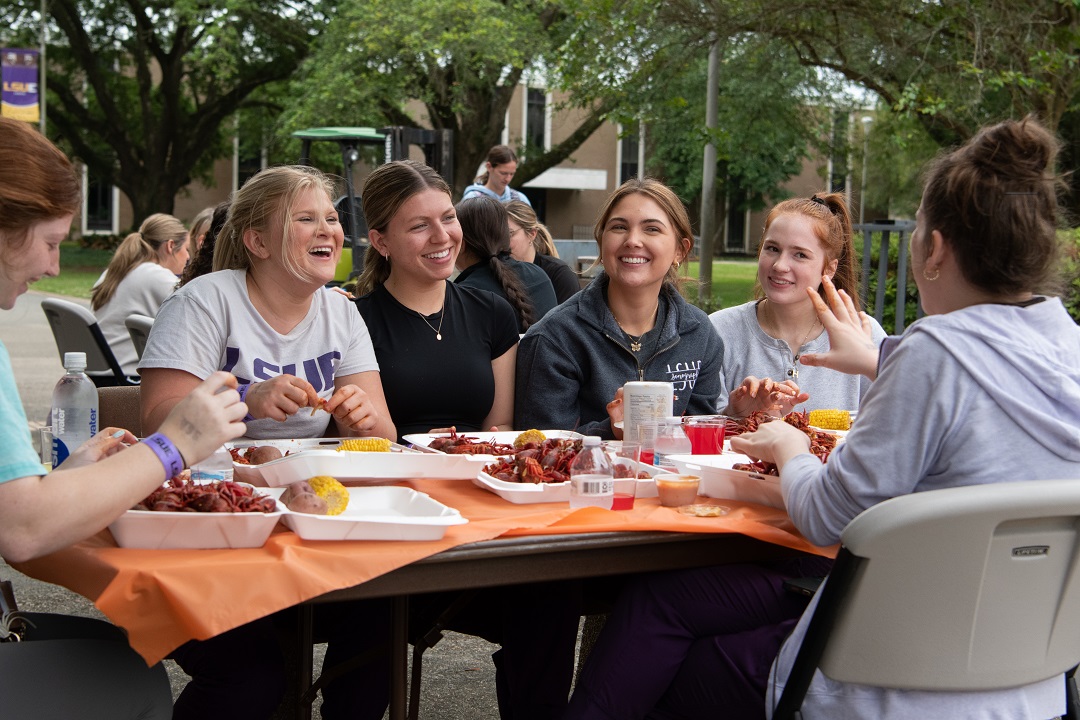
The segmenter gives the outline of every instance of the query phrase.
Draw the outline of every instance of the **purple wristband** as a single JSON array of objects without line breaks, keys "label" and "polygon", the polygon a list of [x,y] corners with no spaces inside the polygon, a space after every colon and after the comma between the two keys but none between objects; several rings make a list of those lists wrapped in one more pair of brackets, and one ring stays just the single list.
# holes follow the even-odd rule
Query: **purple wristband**
[{"label": "purple wristband", "polygon": [[151,449],[162,463],[166,473],[166,481],[178,475],[183,471],[185,464],[183,457],[172,441],[160,433],[154,433],[141,441]]},{"label": "purple wristband", "polygon": [[[249,383],[245,384],[238,385],[238,391],[240,396],[241,402],[246,402],[246,396],[249,390],[254,383]],[[247,422],[255,420],[255,419],[249,411],[243,419],[243,422]]]}]

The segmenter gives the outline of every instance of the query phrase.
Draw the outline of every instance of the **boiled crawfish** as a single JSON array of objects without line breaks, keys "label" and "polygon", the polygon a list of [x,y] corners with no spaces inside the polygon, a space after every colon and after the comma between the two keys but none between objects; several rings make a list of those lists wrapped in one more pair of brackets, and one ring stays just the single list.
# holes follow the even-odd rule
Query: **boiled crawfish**
[{"label": "boiled crawfish", "polygon": [[276,501],[271,497],[255,493],[252,487],[230,481],[216,481],[206,484],[186,482],[182,476],[176,476],[154,491],[132,509],[171,512],[259,512],[268,513],[277,511]]},{"label": "boiled crawfish", "polygon": [[[810,439],[810,451],[824,463],[837,444],[837,436],[827,432],[814,429],[809,425],[807,412],[791,412],[782,419],[788,424],[804,432]],[[757,411],[746,418],[739,420],[728,418],[726,433],[736,435],[756,430],[761,423],[776,419],[763,412]],[[751,463],[740,463],[733,465],[733,469],[768,475],[779,476],[778,467],[773,463],[758,460]]]},{"label": "boiled crawfish", "polygon": [[569,481],[570,466],[582,446],[581,440],[565,439],[547,439],[542,444],[529,443],[512,455],[500,458],[497,462],[484,466],[483,471],[498,479],[509,482],[534,483],[560,483]]},{"label": "boiled crawfish", "polygon": [[448,436],[435,438],[429,444],[429,448],[449,454],[471,454],[504,455],[511,454],[516,451],[513,446],[495,442],[494,437],[486,442],[480,442],[477,438],[457,434],[456,430],[451,430]]}]

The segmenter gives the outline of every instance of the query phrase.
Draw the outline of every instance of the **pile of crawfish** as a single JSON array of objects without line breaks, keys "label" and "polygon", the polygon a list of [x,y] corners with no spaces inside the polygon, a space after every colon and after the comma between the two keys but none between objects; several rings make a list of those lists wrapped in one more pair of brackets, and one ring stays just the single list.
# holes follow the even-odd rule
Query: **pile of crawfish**
[{"label": "pile of crawfish", "polygon": [[[782,419],[788,424],[804,432],[811,439],[810,451],[824,463],[837,443],[837,435],[811,428],[808,421],[808,412],[791,412]],[[740,419],[728,418],[725,435],[732,437],[748,432],[754,432],[761,423],[771,421],[775,418],[761,411],[756,411],[746,418]],[[762,461],[735,464],[732,469],[776,476],[780,475],[777,466],[773,463]]]},{"label": "pile of crawfish", "polygon": [[[512,450],[513,454],[500,458],[494,463],[484,466],[483,471],[489,475],[505,482],[528,483],[557,483],[568,482],[570,478],[570,467],[582,447],[582,440],[549,438],[542,443],[527,443],[517,450]],[[638,477],[649,478],[648,472],[635,473],[633,468],[620,464],[613,464],[613,474],[615,478]]]},{"label": "pile of crawfish", "polygon": [[136,510],[172,512],[259,512],[268,513],[278,511],[275,498],[255,493],[253,487],[231,481],[217,481],[205,484],[188,482],[181,476],[176,476],[154,491],[132,509]]},{"label": "pile of crawfish", "polygon": [[429,448],[449,454],[468,454],[505,455],[515,453],[516,449],[511,445],[496,443],[493,437],[486,442],[481,442],[478,438],[460,435],[453,429],[448,436],[435,438],[429,444]]}]

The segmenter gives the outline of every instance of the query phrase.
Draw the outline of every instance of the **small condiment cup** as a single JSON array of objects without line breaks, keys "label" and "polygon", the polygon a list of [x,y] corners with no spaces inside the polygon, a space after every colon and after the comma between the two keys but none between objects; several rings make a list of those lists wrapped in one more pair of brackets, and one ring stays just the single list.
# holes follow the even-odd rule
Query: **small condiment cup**
[{"label": "small condiment cup", "polygon": [[659,498],[662,505],[666,507],[677,507],[692,504],[696,501],[701,477],[694,475],[667,473],[662,473],[655,476],[655,481]]}]

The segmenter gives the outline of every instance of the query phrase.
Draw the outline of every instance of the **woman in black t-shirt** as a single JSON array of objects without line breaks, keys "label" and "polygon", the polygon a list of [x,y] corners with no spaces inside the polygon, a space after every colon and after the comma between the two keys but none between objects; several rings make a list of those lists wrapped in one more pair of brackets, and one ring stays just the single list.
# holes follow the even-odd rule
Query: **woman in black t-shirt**
[{"label": "woman in black t-shirt", "polygon": [[460,287],[448,282],[462,244],[462,233],[447,183],[431,167],[412,161],[400,161],[380,166],[368,178],[363,187],[363,207],[371,243],[358,284],[356,304],[369,329],[380,368],[389,412],[402,436],[452,426],[468,431],[511,428],[513,413],[513,388],[518,334],[516,314],[506,301],[486,291]]}]

